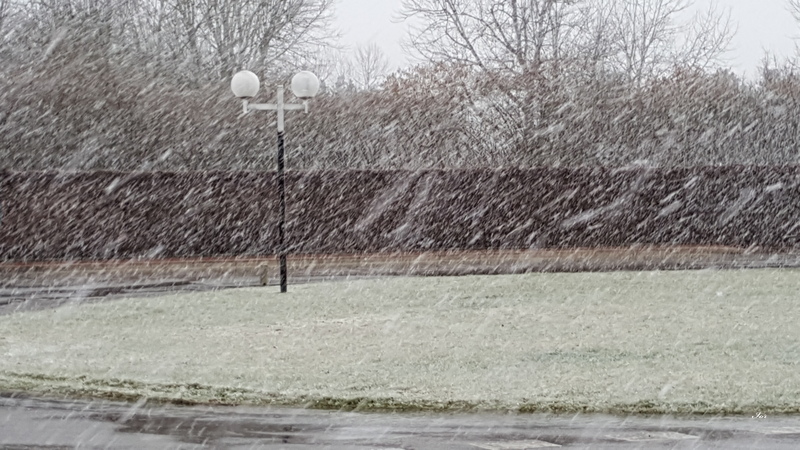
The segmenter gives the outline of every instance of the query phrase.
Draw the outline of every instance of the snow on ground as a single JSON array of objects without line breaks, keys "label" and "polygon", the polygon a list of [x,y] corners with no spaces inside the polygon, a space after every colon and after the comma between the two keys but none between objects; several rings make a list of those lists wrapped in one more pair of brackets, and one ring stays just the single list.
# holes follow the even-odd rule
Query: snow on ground
[{"label": "snow on ground", "polygon": [[436,278],[392,278],[289,286],[290,293],[281,295],[272,287],[194,293],[80,304],[44,311],[16,313],[0,318],[0,391],[19,390],[47,394],[85,395],[121,399],[146,398],[181,402],[304,405],[310,407],[416,409],[499,409],[566,412],[774,413],[800,411],[800,270],[751,270],[733,271],[584,273]]}]

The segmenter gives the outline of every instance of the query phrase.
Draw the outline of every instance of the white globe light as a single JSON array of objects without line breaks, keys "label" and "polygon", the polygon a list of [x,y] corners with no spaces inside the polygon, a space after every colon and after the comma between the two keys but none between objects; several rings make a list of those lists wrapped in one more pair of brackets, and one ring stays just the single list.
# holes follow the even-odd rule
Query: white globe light
[{"label": "white globe light", "polygon": [[315,97],[319,91],[320,87],[320,82],[316,75],[308,71],[303,71],[298,73],[292,78],[291,85],[292,91],[297,98],[305,100]]},{"label": "white globe light", "polygon": [[239,72],[234,75],[231,81],[231,89],[236,97],[244,99],[255,97],[260,89],[260,82],[258,77],[255,73],[245,70]]}]

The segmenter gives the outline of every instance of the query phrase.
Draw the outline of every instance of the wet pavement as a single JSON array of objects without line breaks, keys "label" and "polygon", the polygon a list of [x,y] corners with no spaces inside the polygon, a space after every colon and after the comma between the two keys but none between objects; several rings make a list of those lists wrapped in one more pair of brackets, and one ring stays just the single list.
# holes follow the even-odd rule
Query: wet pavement
[{"label": "wet pavement", "polygon": [[800,418],[794,417],[638,417],[618,417],[594,415],[557,416],[551,415],[479,414],[386,414],[275,408],[191,407],[152,405],[142,402],[131,404],[95,401],[61,400],[0,396],[0,449],[88,449],[103,448],[126,449],[391,449],[534,449],[538,448],[605,449],[792,449],[800,447]]},{"label": "wet pavement", "polygon": [[137,297],[155,296],[181,292],[194,292],[252,286],[256,286],[256,282],[248,283],[243,282],[235,283],[221,281],[213,282],[178,280],[161,280],[154,282],[90,282],[86,283],[55,285],[15,285],[0,287],[0,316],[16,312],[31,311],[60,307],[69,304],[87,303]]}]

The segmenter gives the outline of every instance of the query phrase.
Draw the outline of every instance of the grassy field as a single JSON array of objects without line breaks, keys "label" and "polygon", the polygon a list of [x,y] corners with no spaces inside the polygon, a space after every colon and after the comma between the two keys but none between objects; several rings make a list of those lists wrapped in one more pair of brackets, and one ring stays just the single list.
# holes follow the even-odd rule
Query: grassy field
[{"label": "grassy field", "polygon": [[290,293],[281,295],[273,288],[256,288],[77,304],[47,311],[17,313],[0,318],[0,391],[21,391],[53,395],[80,395],[119,399],[148,398],[159,401],[238,404],[280,404],[349,409],[417,409],[456,410],[475,409],[564,412],[740,414],[800,412],[800,271],[796,270],[580,273],[438,278],[395,278],[290,286]]}]

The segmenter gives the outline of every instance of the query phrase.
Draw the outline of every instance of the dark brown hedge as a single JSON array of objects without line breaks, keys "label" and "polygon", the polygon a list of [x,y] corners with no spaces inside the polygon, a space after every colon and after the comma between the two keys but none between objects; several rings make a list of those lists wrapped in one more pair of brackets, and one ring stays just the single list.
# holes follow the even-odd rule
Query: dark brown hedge
[{"label": "dark brown hedge", "polygon": [[[800,167],[736,167],[669,169],[552,168],[484,170],[289,172],[287,238],[293,253],[348,253],[472,249],[507,249],[593,247],[647,245],[722,245],[744,247],[784,248],[794,246],[800,231]],[[184,257],[275,254],[276,246],[277,185],[274,173],[240,172],[139,173],[99,172],[84,173],[18,172],[2,176],[2,223],[0,227],[0,257],[5,260],[38,260]]]}]

